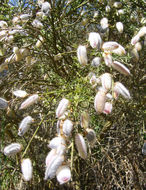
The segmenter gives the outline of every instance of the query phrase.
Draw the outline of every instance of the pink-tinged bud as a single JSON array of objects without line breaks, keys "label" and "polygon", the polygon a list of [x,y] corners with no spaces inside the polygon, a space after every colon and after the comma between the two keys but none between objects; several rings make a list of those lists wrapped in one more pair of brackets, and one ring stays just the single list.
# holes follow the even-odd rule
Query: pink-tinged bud
[{"label": "pink-tinged bud", "polygon": [[43,24],[37,19],[35,19],[32,23],[32,24],[35,28],[42,29],[43,28]]},{"label": "pink-tinged bud", "polygon": [[104,61],[107,66],[110,67],[112,63],[112,56],[108,53],[103,53],[102,56],[103,54]]},{"label": "pink-tinged bud", "polygon": [[134,45],[140,40],[140,39],[139,35],[134,36],[131,40],[131,44]]},{"label": "pink-tinged bud", "polygon": [[94,130],[92,129],[87,128],[86,131],[87,132],[86,137],[92,147],[95,143],[96,141],[96,134]]},{"label": "pink-tinged bud", "polygon": [[95,57],[92,61],[91,65],[95,67],[98,67],[99,66],[101,62],[101,58],[99,57]]},{"label": "pink-tinged bud", "polygon": [[22,145],[18,143],[13,143],[9,145],[4,148],[4,154],[7,156],[11,156],[15,155],[22,150]]},{"label": "pink-tinged bud", "polygon": [[142,37],[145,35],[146,35],[146,26],[145,26],[141,28],[137,35],[141,38]]},{"label": "pink-tinged bud", "polygon": [[138,51],[140,51],[142,48],[142,46],[140,42],[137,42],[135,45],[135,49]]},{"label": "pink-tinged bud", "polygon": [[8,26],[7,22],[4,21],[0,21],[0,28],[7,28]]},{"label": "pink-tinged bud", "polygon": [[27,96],[28,96],[27,92],[23,90],[16,90],[11,92],[17,97],[23,98]]},{"label": "pink-tinged bud", "polygon": [[102,113],[104,109],[105,105],[106,97],[106,93],[103,91],[98,91],[95,97],[94,103],[94,107],[97,113]]},{"label": "pink-tinged bud", "polygon": [[106,102],[105,105],[103,112],[103,113],[108,114],[110,114],[112,111],[112,104],[108,102]]},{"label": "pink-tinged bud", "polygon": [[56,117],[59,118],[64,114],[66,110],[69,105],[69,100],[68,100],[64,98],[59,102],[59,104],[56,110]]},{"label": "pink-tinged bud", "polygon": [[61,166],[64,160],[64,156],[60,156],[56,155],[57,156],[54,156],[52,160],[51,160],[49,165],[48,163],[48,165],[45,172],[45,180],[54,178],[57,170],[59,167],[60,166]]},{"label": "pink-tinged bud", "polygon": [[119,47],[116,49],[112,50],[112,53],[114,53],[121,56],[121,55],[125,55],[126,53],[125,48],[119,44]]},{"label": "pink-tinged bud", "polygon": [[122,22],[117,22],[116,25],[116,27],[119,33],[123,33],[123,31],[124,27]]},{"label": "pink-tinged bud", "polygon": [[75,143],[79,154],[81,158],[86,159],[87,157],[87,147],[84,139],[82,135],[78,133],[78,134],[75,135]]},{"label": "pink-tinged bud", "polygon": [[116,97],[121,94],[124,98],[129,99],[131,98],[130,94],[128,90],[122,83],[118,82],[116,82],[114,86],[114,92],[116,96]]},{"label": "pink-tinged bud", "polygon": [[21,170],[23,175],[23,179],[26,181],[30,181],[32,179],[32,175],[33,171],[32,164],[31,160],[28,158],[27,159],[23,159],[21,165]]},{"label": "pink-tinged bud", "polygon": [[8,108],[8,101],[4,100],[6,99],[0,98],[0,109],[2,109],[3,110]]},{"label": "pink-tinged bud", "polygon": [[103,43],[102,48],[104,51],[111,51],[118,48],[119,46],[119,44],[118,43],[113,41],[111,41]]},{"label": "pink-tinged bud", "polygon": [[39,98],[38,94],[35,94],[31,96],[24,101],[21,105],[19,109],[19,110],[28,108],[30,106],[37,102]]},{"label": "pink-tinged bud", "polygon": [[58,137],[56,137],[51,140],[48,146],[49,148],[53,149],[57,149],[57,147],[61,145],[65,145],[66,144],[64,138],[60,136]]},{"label": "pink-tinged bud", "polygon": [[107,73],[102,74],[99,78],[101,81],[102,87],[107,91],[109,91],[111,89],[112,83],[112,78],[111,74]]},{"label": "pink-tinged bud", "polygon": [[29,129],[30,128],[30,124],[34,122],[33,118],[30,116],[26,116],[21,122],[19,126],[18,133],[19,136],[23,136]]},{"label": "pink-tinged bud", "polygon": [[89,39],[88,39],[92,48],[95,48],[100,49],[101,48],[102,40],[99,34],[100,33],[92,32],[90,33],[89,34]]},{"label": "pink-tinged bud", "polygon": [[85,66],[86,65],[88,61],[87,58],[87,53],[86,48],[87,47],[80,45],[77,50],[77,54],[78,60],[79,61],[81,65]]},{"label": "pink-tinged bud", "polygon": [[125,66],[121,63],[117,61],[114,61],[111,66],[122,74],[126,75],[126,76],[130,75],[130,70]]},{"label": "pink-tinged bud", "polygon": [[51,162],[54,158],[56,155],[56,149],[52,149],[48,154],[45,161],[46,165],[47,168],[49,166]]},{"label": "pink-tinged bud", "polygon": [[81,127],[85,129],[88,128],[89,124],[89,114],[87,112],[83,112],[81,115],[81,120],[80,118],[81,122]]},{"label": "pink-tinged bud", "polygon": [[65,165],[61,166],[57,169],[56,175],[57,179],[57,181],[61,184],[59,185],[66,183],[71,180],[71,172],[69,167]]}]

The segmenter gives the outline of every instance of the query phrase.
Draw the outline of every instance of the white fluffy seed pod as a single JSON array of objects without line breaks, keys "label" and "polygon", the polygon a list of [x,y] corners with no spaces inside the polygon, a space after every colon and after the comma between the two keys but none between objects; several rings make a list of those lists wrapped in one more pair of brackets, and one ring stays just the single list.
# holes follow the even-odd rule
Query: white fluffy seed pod
[{"label": "white fluffy seed pod", "polygon": [[111,94],[109,93],[107,93],[106,96],[106,98],[112,100],[113,98]]},{"label": "white fluffy seed pod", "polygon": [[0,28],[7,28],[8,26],[7,22],[4,21],[0,21]]},{"label": "white fluffy seed pod", "polygon": [[113,6],[116,8],[121,8],[122,7],[122,3],[120,2],[114,2]]},{"label": "white fluffy seed pod", "polygon": [[123,15],[125,13],[123,9],[118,9],[120,10],[117,10],[116,14],[118,15],[116,16]]},{"label": "white fluffy seed pod", "polygon": [[21,170],[23,175],[23,179],[26,181],[30,181],[32,178],[33,169],[31,160],[28,158],[27,159],[23,159],[21,165]]},{"label": "white fluffy seed pod", "polygon": [[50,3],[46,2],[44,2],[43,4],[42,2],[41,12],[46,13],[44,14],[48,14],[51,8],[51,7]]},{"label": "white fluffy seed pod", "polygon": [[131,40],[131,44],[134,45],[140,40],[140,36],[139,35],[135,35]]},{"label": "white fluffy seed pod", "polygon": [[102,113],[104,109],[106,100],[106,93],[103,91],[99,90],[96,95],[94,101],[94,107],[97,113]]},{"label": "white fluffy seed pod", "polygon": [[61,184],[59,185],[66,183],[71,180],[71,172],[69,167],[65,165],[61,166],[57,169],[56,175],[57,179],[57,181]]},{"label": "white fluffy seed pod", "polygon": [[24,22],[29,21],[27,20],[31,17],[30,16],[29,14],[24,14],[20,15],[20,18],[22,22]]},{"label": "white fluffy seed pod", "polygon": [[114,86],[114,92],[115,98],[119,97],[117,96],[121,94],[124,98],[129,99],[131,98],[130,94],[128,90],[122,83],[118,82],[116,82]]},{"label": "white fluffy seed pod", "polygon": [[17,47],[13,47],[13,53],[18,54],[20,54],[20,49]]},{"label": "white fluffy seed pod", "polygon": [[56,110],[56,117],[59,118],[64,114],[66,110],[69,105],[69,100],[68,100],[64,98],[59,102],[59,104]]},{"label": "white fluffy seed pod", "polygon": [[111,66],[112,62],[112,58],[111,54],[107,53],[103,53],[102,55],[104,59],[105,64],[109,67]]},{"label": "white fluffy seed pod", "polygon": [[102,28],[104,29],[108,28],[108,19],[105,17],[101,19],[100,22]]},{"label": "white fluffy seed pod", "polygon": [[16,90],[11,92],[17,97],[23,98],[27,96],[28,96],[27,92],[23,90]]},{"label": "white fluffy seed pod", "polygon": [[116,25],[116,27],[119,33],[123,33],[124,27],[122,22],[117,22]]},{"label": "white fluffy seed pod", "polygon": [[94,48],[100,49],[101,48],[102,40],[100,34],[95,32],[91,32],[90,34],[89,32],[89,38],[88,39],[91,47]]},{"label": "white fluffy seed pod", "polygon": [[45,180],[54,178],[57,170],[59,167],[60,166],[61,166],[64,160],[64,156],[61,156],[58,155],[54,156],[50,163],[46,168],[45,175]]},{"label": "white fluffy seed pod", "polygon": [[38,41],[36,43],[36,47],[39,48],[42,46],[42,42],[44,42],[44,40],[42,36],[40,36]]},{"label": "white fluffy seed pod", "polygon": [[89,114],[87,112],[83,112],[81,115],[81,120],[80,118],[81,122],[81,127],[85,129],[88,128],[89,124]]},{"label": "white fluffy seed pod", "polygon": [[4,154],[7,156],[11,156],[15,155],[22,150],[22,145],[18,143],[13,143],[9,145],[4,148]]},{"label": "white fluffy seed pod", "polygon": [[87,58],[87,54],[86,47],[81,45],[80,45],[79,46],[77,49],[77,53],[78,61],[79,61],[81,65],[85,66],[86,65],[88,61]]},{"label": "white fluffy seed pod", "polygon": [[91,65],[95,67],[98,67],[99,66],[101,62],[101,58],[99,57],[95,57],[92,61]]},{"label": "white fluffy seed pod", "polygon": [[0,31],[0,41],[4,40],[7,34],[7,30],[4,30]]},{"label": "white fluffy seed pod", "polygon": [[63,134],[67,137],[69,137],[70,136],[73,129],[73,125],[72,121],[71,121],[68,119],[66,119],[63,124],[62,128],[63,130]]},{"label": "white fluffy seed pod", "polygon": [[60,155],[64,155],[66,151],[66,145],[64,144],[62,144],[58,146],[56,150],[56,154],[62,156]]},{"label": "white fluffy seed pod", "polygon": [[47,168],[49,166],[52,160],[52,158],[53,160],[56,155],[56,149],[52,149],[48,154],[45,160],[46,166]]},{"label": "white fluffy seed pod", "polygon": [[84,139],[82,135],[78,133],[78,134],[75,135],[75,143],[79,154],[81,158],[86,159],[87,157],[87,147]]},{"label": "white fluffy seed pod", "polygon": [[49,148],[53,149],[57,149],[58,147],[58,146],[62,145],[66,145],[65,141],[63,137],[59,136],[60,137],[56,137],[51,140],[48,146]]},{"label": "white fluffy seed pod", "polygon": [[2,109],[3,110],[8,108],[8,101],[4,100],[6,99],[0,98],[0,109]]},{"label": "white fluffy seed pod", "polygon": [[103,113],[107,114],[106,115],[111,113],[112,111],[112,103],[108,102],[106,102],[105,105],[103,112]]},{"label": "white fluffy seed pod", "polygon": [[94,130],[89,128],[87,128],[86,131],[87,132],[86,137],[91,146],[93,146],[95,144],[96,140],[96,134]]},{"label": "white fluffy seed pod", "polygon": [[107,12],[110,12],[111,10],[111,8],[108,4],[105,8],[106,13]]},{"label": "white fluffy seed pod", "polygon": [[137,35],[141,38],[142,37],[145,35],[146,35],[146,26],[143,26],[139,31]]},{"label": "white fluffy seed pod", "polygon": [[125,55],[126,53],[125,48],[119,44],[119,47],[116,49],[112,50],[112,53],[114,53],[121,56],[121,55]]},{"label": "white fluffy seed pod", "polygon": [[35,19],[32,23],[32,24],[35,28],[42,29],[43,28],[43,24],[37,19]]},{"label": "white fluffy seed pod", "polygon": [[102,74],[99,78],[101,81],[102,87],[107,91],[109,91],[111,89],[112,83],[112,78],[111,74],[107,73]]},{"label": "white fluffy seed pod", "polygon": [[35,94],[31,96],[26,99],[21,105],[19,109],[19,110],[28,108],[30,106],[37,102],[39,98],[38,94]]},{"label": "white fluffy seed pod", "polygon": [[125,66],[121,63],[117,61],[113,61],[111,65],[111,66],[122,74],[126,75],[126,76],[130,75],[130,70]]},{"label": "white fluffy seed pod", "polygon": [[29,129],[30,128],[30,124],[33,123],[34,120],[33,119],[31,116],[26,116],[21,122],[19,126],[18,133],[19,136],[23,136]]},{"label": "white fluffy seed pod", "polygon": [[118,48],[119,46],[119,44],[118,43],[113,41],[111,41],[103,43],[102,48],[104,51],[111,51]]},{"label": "white fluffy seed pod", "polygon": [[21,21],[19,17],[15,16],[14,18],[13,16],[12,22],[14,25],[19,24]]},{"label": "white fluffy seed pod", "polygon": [[142,46],[140,42],[137,42],[135,45],[135,49],[138,51],[140,51],[142,48]]},{"label": "white fluffy seed pod", "polygon": [[30,51],[26,48],[21,48],[20,51],[20,55],[21,53],[22,57],[24,57],[28,56],[29,52]]},{"label": "white fluffy seed pod", "polygon": [[97,18],[99,14],[99,13],[100,12],[96,11],[95,10],[93,18]]}]

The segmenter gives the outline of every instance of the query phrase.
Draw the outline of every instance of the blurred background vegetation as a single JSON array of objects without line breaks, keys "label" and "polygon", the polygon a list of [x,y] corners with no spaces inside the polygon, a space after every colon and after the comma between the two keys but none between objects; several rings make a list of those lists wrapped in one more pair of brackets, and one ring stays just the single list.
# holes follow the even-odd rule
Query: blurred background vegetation
[{"label": "blurred background vegetation", "polygon": [[[0,72],[0,97],[4,98],[9,101],[10,110],[6,111],[0,110],[0,189],[4,190],[19,189],[75,189],[86,190],[90,189],[95,190],[128,190],[132,189],[139,190],[146,188],[146,184],[144,180],[144,164],[145,158],[141,151],[145,138],[144,116],[144,93],[145,71],[144,67],[145,55],[144,57],[146,40],[144,36],[141,40],[142,49],[139,53],[139,58],[138,60],[130,53],[132,49],[130,42],[132,38],[141,27],[145,24],[143,20],[145,4],[143,0],[121,0],[121,7],[115,8],[113,5],[115,1],[73,0],[75,1],[57,0],[49,0],[51,7],[50,13],[42,18],[43,28],[41,29],[34,28],[31,23],[36,18],[36,14],[40,9],[36,1],[29,1],[17,1],[18,3],[3,1],[0,4],[0,20],[5,20],[8,24],[9,28],[13,28],[12,21],[13,17],[26,13],[31,14],[30,19],[25,23],[20,23],[24,30],[24,34],[16,34],[12,43],[8,43],[0,42],[0,66],[4,63],[5,59],[12,55],[12,50],[14,46],[28,48],[33,61],[28,65],[24,59],[18,62],[10,63],[6,69]],[[97,141],[94,148],[88,147],[88,160],[82,160],[78,155],[75,146],[68,150],[67,157],[69,164],[71,163],[71,154],[73,151],[73,161],[72,178],[71,182],[61,186],[56,181],[56,179],[44,181],[45,162],[45,158],[48,152],[47,144],[56,134],[56,124],[55,111],[60,100],[65,97],[71,101],[71,112],[70,117],[74,124],[73,137],[76,132],[82,132],[80,124],[80,116],[83,111],[88,111],[90,118],[90,127],[96,131]],[[101,52],[87,47],[88,57],[88,65],[83,68],[77,60],[76,51],[79,44],[88,45],[88,34],[91,32],[99,32],[103,41],[115,41],[125,47],[127,54],[123,56],[114,55],[113,58],[122,62],[130,69],[131,75],[127,77],[123,76],[116,71],[106,66],[103,60],[100,66],[95,68],[91,64],[92,59],[96,56],[102,57]],[[109,115],[98,115],[94,109],[94,98],[96,94],[89,82],[88,76],[89,72],[94,72],[98,76],[105,72],[110,72],[113,76],[114,81],[121,81],[129,90],[133,99],[127,100],[120,98],[113,105],[113,112]],[[23,100],[15,97],[11,92],[15,89],[21,89],[25,90],[30,94],[38,93],[41,101],[24,111],[18,109]],[[34,172],[32,181],[28,183],[24,182],[21,176],[20,162],[23,154],[28,157],[33,161]],[[18,137],[18,126],[21,121],[26,115],[30,115],[35,118],[35,122],[27,134],[23,137]],[[23,144],[23,149],[22,154],[12,158],[6,157],[3,153],[4,147],[13,142],[18,142]],[[108,18],[109,22],[109,32],[101,31],[100,24],[100,20],[104,17]],[[124,31],[121,35],[117,31],[115,25],[119,21],[123,23],[124,27]],[[44,40],[40,48],[34,47],[40,35]],[[124,14],[118,14],[119,9],[124,10]],[[109,12],[106,11],[107,4],[111,8]],[[30,145],[26,153],[25,151],[28,144]],[[97,17],[93,16],[97,10]],[[70,143],[75,141],[72,137]]]}]

